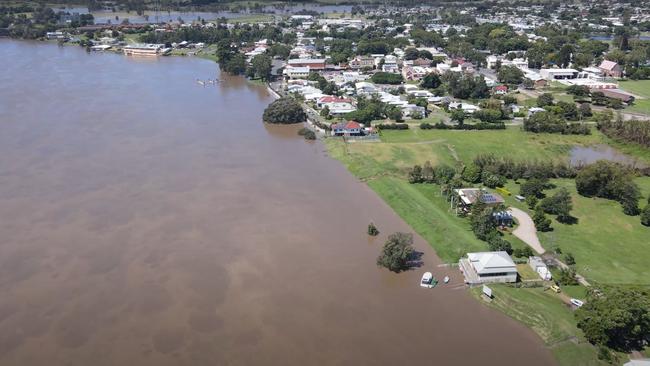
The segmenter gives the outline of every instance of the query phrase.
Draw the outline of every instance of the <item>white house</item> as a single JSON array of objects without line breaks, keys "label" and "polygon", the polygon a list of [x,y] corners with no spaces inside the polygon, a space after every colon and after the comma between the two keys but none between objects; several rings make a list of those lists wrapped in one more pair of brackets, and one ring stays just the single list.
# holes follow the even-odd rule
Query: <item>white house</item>
[{"label": "white house", "polygon": [[377,92],[378,90],[374,84],[369,82],[359,82],[355,84],[355,87],[357,94],[372,94]]},{"label": "white house", "polygon": [[462,258],[459,262],[459,267],[464,274],[466,283],[472,285],[484,283],[499,282],[499,283],[516,282],[517,278],[517,269],[515,264],[506,251],[499,251],[497,252],[488,252],[468,253],[466,258]]},{"label": "white house", "polygon": [[449,109],[461,109],[467,114],[472,114],[477,111],[481,109],[480,107],[472,104],[459,102],[453,102],[449,104]]}]

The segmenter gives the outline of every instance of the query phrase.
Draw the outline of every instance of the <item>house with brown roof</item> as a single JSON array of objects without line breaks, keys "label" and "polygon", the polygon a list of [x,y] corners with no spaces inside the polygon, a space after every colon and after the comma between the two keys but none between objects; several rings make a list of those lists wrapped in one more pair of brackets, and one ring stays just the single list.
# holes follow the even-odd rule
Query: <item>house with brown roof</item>
[{"label": "house with brown roof", "polygon": [[604,76],[606,76],[618,78],[622,77],[623,71],[622,67],[617,63],[613,61],[607,60],[603,60],[599,67],[598,67],[602,72]]}]

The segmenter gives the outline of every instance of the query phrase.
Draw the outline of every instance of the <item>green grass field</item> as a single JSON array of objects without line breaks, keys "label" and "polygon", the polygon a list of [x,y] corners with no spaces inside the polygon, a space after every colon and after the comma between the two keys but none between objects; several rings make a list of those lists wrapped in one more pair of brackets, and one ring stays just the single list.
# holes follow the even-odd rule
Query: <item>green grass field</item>
[{"label": "green grass field", "polygon": [[622,81],[618,84],[620,88],[637,96],[635,103],[631,106],[626,108],[625,111],[635,112],[637,113],[650,114],[650,80],[643,80],[633,81]]},{"label": "green grass field", "polygon": [[[571,252],[576,259],[578,272],[589,280],[609,284],[635,284],[650,285],[650,269],[647,265],[647,261],[650,256],[650,229],[641,225],[639,216],[628,216],[623,213],[619,203],[611,200],[584,197],[577,194],[573,180],[564,179],[551,181],[557,185],[556,189],[547,191],[547,195],[551,195],[554,190],[564,187],[571,192],[573,203],[572,215],[578,219],[578,224],[572,225],[561,224],[554,219],[552,226],[554,230],[546,233],[539,233],[540,240],[545,249],[549,250],[555,246],[559,246],[563,252]],[[644,197],[640,202],[640,208],[645,205],[646,197],[650,196],[650,177],[644,177],[635,179]],[[507,204],[527,210],[526,204],[515,201],[513,197],[505,197]],[[505,188],[517,195],[520,187],[513,182],[508,182]]]},{"label": "green grass field", "polygon": [[[492,285],[494,299],[489,304],[479,300],[488,306],[498,310],[529,327],[539,335],[552,352],[560,365],[565,366],[582,365],[586,366],[607,365],[597,359],[597,353],[595,348],[585,341],[581,331],[577,328],[575,319],[572,310],[558,299],[556,295],[541,288],[515,288],[503,285]],[[481,288],[474,288],[470,290],[475,298],[480,299]]]},{"label": "green grass field", "polygon": [[[576,321],[570,308],[563,303],[549,290],[545,291],[542,287],[534,288],[516,288],[503,285],[491,285],[494,298],[488,306],[496,308],[515,319],[525,324],[535,331],[544,341],[549,346],[576,338],[582,338],[582,333],[576,328]],[[472,293],[476,296],[480,295],[481,287],[471,288]]]},{"label": "green grass field", "polygon": [[440,189],[438,185],[422,184],[410,184],[404,180],[392,177],[381,177],[368,182],[369,186],[401,217],[420,235],[434,247],[438,256],[446,262],[455,262],[468,252],[486,250],[488,246],[483,242],[478,240],[471,231],[468,220],[456,216],[451,213],[445,199],[440,196]]},{"label": "green grass field", "polygon": [[411,163],[421,163],[430,159],[432,163],[437,162],[453,163],[458,159],[468,163],[477,155],[483,153],[491,153],[526,159],[562,159],[567,158],[571,148],[577,145],[590,145],[602,142],[602,137],[598,134],[583,136],[548,134],[533,134],[522,131],[519,127],[512,126],[504,130],[477,131],[437,130],[422,130],[415,128],[405,131],[382,131],[382,140],[385,146],[375,147],[374,149],[385,149],[398,147],[403,155],[407,154],[414,159]]}]

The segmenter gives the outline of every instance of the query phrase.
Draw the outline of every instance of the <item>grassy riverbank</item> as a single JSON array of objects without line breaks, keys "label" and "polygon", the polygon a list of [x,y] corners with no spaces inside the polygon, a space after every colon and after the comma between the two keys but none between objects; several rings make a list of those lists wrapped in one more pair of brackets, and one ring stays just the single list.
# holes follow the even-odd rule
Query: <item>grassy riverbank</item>
[{"label": "grassy riverbank", "polygon": [[498,310],[519,321],[529,327],[538,334],[545,344],[553,353],[560,365],[574,366],[579,365],[589,366],[608,365],[605,362],[598,360],[595,348],[586,341],[582,333],[577,327],[575,318],[571,309],[560,300],[558,295],[542,288],[516,288],[503,285],[491,285],[495,299],[489,303],[485,303],[480,296],[481,288],[474,288],[470,290],[474,297],[488,306]]},{"label": "grassy riverbank", "polygon": [[[469,251],[487,250],[487,244],[476,239],[470,229],[468,220],[453,215],[438,186],[433,184],[409,184],[406,178],[408,170],[414,165],[429,161],[434,165],[441,163],[456,165],[460,162],[469,162],[479,153],[490,153],[515,159],[564,160],[568,158],[571,148],[577,145],[585,146],[609,143],[608,139],[596,131],[588,136],[532,134],[521,131],[518,127],[510,127],[504,131],[473,131],[421,130],[416,127],[406,131],[384,131],[379,143],[345,142],[341,139],[329,138],[325,142],[330,155],[339,160],[357,177],[364,181],[411,226],[413,230],[427,240],[442,260],[452,263]],[[573,180],[559,179],[551,182],[557,186],[546,194],[563,187],[567,188],[572,196],[574,209],[572,213],[578,220],[578,224],[566,225],[553,220],[553,232],[539,234],[542,245],[547,249],[559,247],[565,252],[571,252],[576,259],[578,272],[594,282],[621,284],[650,285],[650,272],[645,264],[650,258],[650,244],[647,240],[650,230],[641,225],[638,216],[625,216],[617,202],[596,198],[578,196]],[[596,349],[587,342],[578,328],[572,310],[555,294],[540,288],[518,288],[499,285],[494,287],[495,300],[488,305],[527,325],[540,336],[561,365],[606,365],[596,357]],[[585,287],[569,286],[565,292],[569,297],[585,298]],[[636,178],[644,197],[650,196],[650,177]],[[644,161],[649,161],[646,151],[636,154],[634,148],[623,149],[619,149]],[[526,205],[515,200],[513,196],[505,196],[506,204],[527,210]],[[505,187],[514,194],[518,194],[519,186],[510,180]],[[507,239],[516,247],[525,245],[510,235]],[[472,293],[478,298],[481,290],[472,288]]]}]

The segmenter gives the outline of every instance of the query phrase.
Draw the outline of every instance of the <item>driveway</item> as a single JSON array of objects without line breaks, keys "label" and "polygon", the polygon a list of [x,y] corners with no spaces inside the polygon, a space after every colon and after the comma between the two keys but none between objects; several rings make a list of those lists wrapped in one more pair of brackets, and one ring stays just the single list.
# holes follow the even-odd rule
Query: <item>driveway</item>
[{"label": "driveway", "polygon": [[513,235],[520,239],[532,248],[536,252],[539,254],[543,254],[545,251],[540,242],[536,233],[537,232],[533,221],[529,215],[525,212],[519,209],[514,207],[509,208],[514,218],[518,221],[518,227],[513,231]]}]

